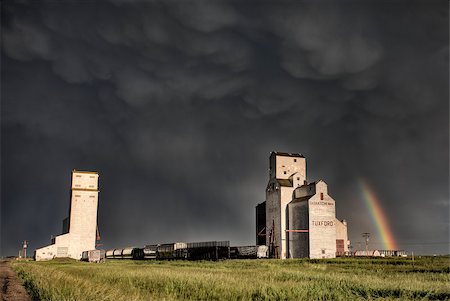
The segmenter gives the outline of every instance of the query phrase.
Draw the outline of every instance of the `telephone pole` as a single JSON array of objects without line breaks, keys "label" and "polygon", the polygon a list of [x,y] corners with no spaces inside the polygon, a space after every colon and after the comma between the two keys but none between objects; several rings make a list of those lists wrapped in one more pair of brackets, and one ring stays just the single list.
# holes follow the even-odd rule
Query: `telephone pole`
[{"label": "telephone pole", "polygon": [[366,252],[366,256],[369,256],[368,251],[368,244],[370,236],[370,233],[366,232],[364,233],[362,233],[363,238],[365,238]]},{"label": "telephone pole", "polygon": [[24,240],[23,245],[23,255],[26,260],[27,255],[26,254],[27,246],[27,242],[28,241]]}]

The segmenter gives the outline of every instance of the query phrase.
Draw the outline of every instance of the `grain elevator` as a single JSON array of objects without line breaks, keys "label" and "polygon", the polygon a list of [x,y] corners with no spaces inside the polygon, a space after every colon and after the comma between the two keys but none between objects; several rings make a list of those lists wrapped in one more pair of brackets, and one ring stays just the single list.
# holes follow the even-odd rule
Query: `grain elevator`
[{"label": "grain elevator", "polygon": [[346,254],[348,250],[347,222],[336,219],[335,201],[328,193],[327,184],[322,180],[308,183],[306,175],[306,158],[300,154],[272,152],[269,161],[269,179],[266,189],[266,201],[257,205],[256,210],[257,244],[267,244],[274,258],[332,258]]},{"label": "grain elevator", "polygon": [[98,180],[99,176],[97,172],[81,171],[73,170],[71,183],[69,215],[63,222],[62,234],[53,237],[50,245],[40,248],[35,251],[35,260],[45,260],[52,259],[56,257],[68,257],[76,259],[81,259],[83,251],[94,250],[96,242],[97,220],[98,196]]}]

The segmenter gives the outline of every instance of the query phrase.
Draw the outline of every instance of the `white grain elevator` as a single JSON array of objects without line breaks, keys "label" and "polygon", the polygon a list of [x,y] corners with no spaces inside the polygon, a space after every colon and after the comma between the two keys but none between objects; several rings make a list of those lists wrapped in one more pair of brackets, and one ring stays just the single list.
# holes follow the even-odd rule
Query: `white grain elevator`
[{"label": "white grain elevator", "polygon": [[306,170],[306,160],[303,155],[290,153],[272,152],[269,161],[269,179],[266,189],[266,200],[256,207],[257,244],[264,242],[261,236],[265,236],[265,244],[269,246],[273,257],[282,259],[291,258],[333,258],[337,256],[344,255],[348,252],[347,223],[336,219],[335,201],[328,193],[328,186],[323,180],[307,183]]},{"label": "white grain elevator", "polygon": [[35,260],[46,260],[58,257],[68,257],[76,259],[80,259],[83,251],[94,250],[96,245],[97,218],[98,200],[98,180],[99,176],[97,172],[83,171],[79,171],[73,170],[71,185],[70,196],[69,217],[63,220],[63,229],[62,234],[54,237],[51,244],[45,247],[35,250]]}]

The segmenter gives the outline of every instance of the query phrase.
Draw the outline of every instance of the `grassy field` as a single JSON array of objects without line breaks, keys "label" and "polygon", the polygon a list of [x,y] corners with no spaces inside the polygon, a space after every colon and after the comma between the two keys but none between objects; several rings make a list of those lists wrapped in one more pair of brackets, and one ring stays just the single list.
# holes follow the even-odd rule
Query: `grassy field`
[{"label": "grassy field", "polygon": [[450,257],[428,258],[416,258],[414,266],[409,258],[394,259],[344,258],[329,260],[232,260],[216,262],[164,261],[131,261],[109,260],[105,263],[99,264],[79,262],[70,260],[56,260],[48,262],[12,262],[13,267],[35,299],[46,300],[191,300],[371,300],[375,299],[390,300],[450,300]]}]

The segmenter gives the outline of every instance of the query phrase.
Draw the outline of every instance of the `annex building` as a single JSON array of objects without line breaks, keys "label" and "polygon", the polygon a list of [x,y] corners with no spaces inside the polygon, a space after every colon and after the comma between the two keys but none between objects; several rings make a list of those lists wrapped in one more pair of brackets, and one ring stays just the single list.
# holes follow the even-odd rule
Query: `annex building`
[{"label": "annex building", "polygon": [[69,216],[63,220],[63,225],[62,234],[53,238],[50,245],[35,250],[35,260],[48,260],[57,257],[68,257],[76,259],[81,259],[83,251],[94,250],[96,242],[98,198],[98,180],[99,176],[97,172],[79,171],[73,170],[72,175],[70,198]]},{"label": "annex building", "polygon": [[268,245],[272,257],[284,259],[289,258],[332,258],[346,254],[348,250],[347,222],[336,218],[335,200],[328,193],[328,186],[323,180],[307,183],[306,168],[306,159],[304,155],[278,152],[272,152],[269,161],[269,179],[266,189],[266,200],[256,206],[257,245]]}]

